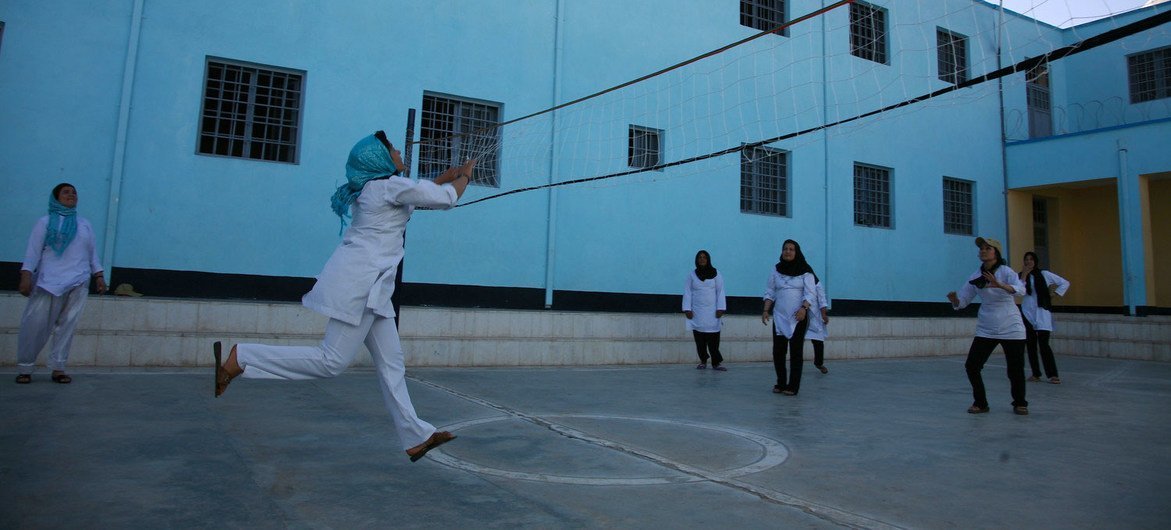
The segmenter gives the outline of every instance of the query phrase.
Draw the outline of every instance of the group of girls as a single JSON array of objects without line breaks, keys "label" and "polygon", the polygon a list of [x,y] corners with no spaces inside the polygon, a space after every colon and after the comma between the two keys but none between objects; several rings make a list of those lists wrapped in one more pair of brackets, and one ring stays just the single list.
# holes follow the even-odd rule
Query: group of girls
[{"label": "group of girls", "polygon": [[[975,414],[989,412],[989,407],[981,374],[982,368],[998,344],[1006,354],[1014,413],[1028,415],[1025,387],[1026,381],[1041,381],[1041,368],[1051,384],[1061,384],[1050,342],[1052,326],[1050,289],[1063,296],[1071,284],[1066,279],[1041,268],[1035,252],[1025,252],[1022,271],[1018,274],[1006,264],[999,241],[980,237],[975,240],[981,265],[958,292],[947,293],[954,309],[964,309],[977,295],[982,299],[974,337],[964,366],[973,390],[974,402],[967,412]],[[804,340],[810,339],[814,348],[814,365],[824,374],[829,372],[824,365],[824,341],[827,337],[828,305],[824,287],[806,260],[797,241],[785,240],[779,260],[767,279],[761,322],[766,325],[772,323],[772,350],[776,381],[772,392],[792,396],[799,394],[802,373]],[[700,362],[696,369],[706,369],[709,361],[714,370],[726,371],[719,349],[721,319],[727,309],[723,279],[714,267],[709,252],[700,249],[695,258],[695,270],[687,275],[682,308],[694,338]],[[1026,380],[1024,374],[1024,354],[1027,349],[1032,375]],[[1016,306],[1015,297],[1022,297],[1020,308]]]},{"label": "group of girls", "polygon": [[[761,318],[763,324],[772,323],[773,337],[773,360],[777,379],[772,392],[792,396],[799,392],[802,372],[804,340],[812,340],[815,353],[814,365],[824,374],[829,372],[824,365],[824,341],[827,337],[828,305],[824,287],[806,260],[797,241],[785,240],[780,259],[768,276],[764,298],[764,308]],[[687,328],[692,331],[700,361],[696,369],[706,369],[709,359],[714,370],[724,371],[723,358],[719,351],[721,318],[727,309],[722,278],[712,265],[710,254],[702,249],[695,256],[695,270],[688,274],[684,290],[682,309],[687,319]]]}]

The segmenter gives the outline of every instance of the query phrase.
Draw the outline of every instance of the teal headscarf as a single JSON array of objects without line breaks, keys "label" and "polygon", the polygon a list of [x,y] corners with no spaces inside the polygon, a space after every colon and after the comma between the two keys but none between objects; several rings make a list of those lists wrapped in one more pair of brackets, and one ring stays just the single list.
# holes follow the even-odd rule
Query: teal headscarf
[{"label": "teal headscarf", "polygon": [[59,257],[75,237],[77,231],[76,208],[67,208],[59,202],[52,192],[49,203],[49,218],[44,241],[44,245],[50,247]]},{"label": "teal headscarf", "polygon": [[395,175],[400,173],[391,158],[389,150],[376,135],[369,135],[356,143],[349,154],[346,165],[346,173],[347,183],[340,186],[333,195],[331,201],[332,210],[338,215],[344,228],[351,206],[355,201],[368,181]]}]

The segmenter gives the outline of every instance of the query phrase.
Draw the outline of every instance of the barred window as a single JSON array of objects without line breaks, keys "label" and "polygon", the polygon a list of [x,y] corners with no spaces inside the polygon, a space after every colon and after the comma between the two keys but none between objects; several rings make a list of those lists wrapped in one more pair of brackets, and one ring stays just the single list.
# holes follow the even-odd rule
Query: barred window
[{"label": "barred window", "polygon": [[782,216],[788,216],[788,169],[787,152],[770,148],[757,147],[741,151],[741,178],[740,211],[748,213],[755,213]]},{"label": "barred window", "polygon": [[[787,21],[785,14],[785,0],[740,0],[740,25],[763,31],[771,30],[783,24]],[[788,27],[776,33],[782,35],[788,35]]]},{"label": "barred window", "polygon": [[421,117],[419,168],[420,175],[425,178],[434,178],[452,166],[460,165],[475,156],[479,159],[474,172],[472,183],[499,188],[500,104],[432,94],[424,94]]},{"label": "barred window", "polygon": [[943,29],[938,27],[937,35],[939,79],[954,84],[958,84],[967,80],[967,37]]},{"label": "barred window", "polygon": [[862,164],[854,164],[854,220],[856,225],[887,228],[891,227],[891,211],[890,170]]},{"label": "barred window", "polygon": [[226,156],[291,163],[297,163],[299,155],[299,134],[303,105],[304,72],[281,68],[226,60],[209,57],[206,62],[205,87],[201,116],[201,126],[197,150],[201,154]]},{"label": "barred window", "polygon": [[662,162],[661,151],[661,142],[662,138],[660,130],[632,125],[629,127],[628,144],[628,166],[635,168],[647,168],[655,166]]},{"label": "barred window", "polygon": [[1167,47],[1133,55],[1127,57],[1128,65],[1131,104],[1171,97],[1171,47]]},{"label": "barred window", "polygon": [[973,220],[973,182],[945,177],[943,177],[943,204],[944,232],[948,234],[973,235],[974,231]]},{"label": "barred window", "polygon": [[887,65],[887,43],[886,10],[861,2],[850,3],[850,34],[851,54],[858,57]]}]

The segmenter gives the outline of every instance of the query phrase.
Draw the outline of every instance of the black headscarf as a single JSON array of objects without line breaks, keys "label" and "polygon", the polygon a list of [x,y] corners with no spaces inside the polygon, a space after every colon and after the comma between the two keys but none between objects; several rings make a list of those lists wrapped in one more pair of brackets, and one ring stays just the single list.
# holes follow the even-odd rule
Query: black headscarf
[{"label": "black headscarf", "polygon": [[782,254],[784,245],[792,243],[795,249],[795,256],[793,261],[786,262],[783,259],[779,260],[775,267],[776,271],[783,275],[796,277],[808,272],[813,275],[816,284],[819,280],[804,256],[800,246],[796,241],[787,238],[782,245]]},{"label": "black headscarf", "polygon": [[1047,310],[1051,310],[1051,297],[1047,282],[1043,275],[1043,270],[1036,254],[1030,251],[1025,253],[1024,257],[1027,259],[1030,255],[1034,261],[1034,266],[1032,270],[1029,274],[1033,281],[1029,282],[1027,277],[1025,280],[1027,294],[1032,295],[1034,290],[1034,286],[1036,286],[1036,294],[1038,306]]},{"label": "black headscarf", "polygon": [[[696,255],[695,262],[696,267],[695,272],[696,276],[702,281],[712,279],[717,275],[717,269],[712,266],[710,254],[705,250],[699,250]],[[707,256],[707,264],[701,267],[698,261],[700,254]]]}]

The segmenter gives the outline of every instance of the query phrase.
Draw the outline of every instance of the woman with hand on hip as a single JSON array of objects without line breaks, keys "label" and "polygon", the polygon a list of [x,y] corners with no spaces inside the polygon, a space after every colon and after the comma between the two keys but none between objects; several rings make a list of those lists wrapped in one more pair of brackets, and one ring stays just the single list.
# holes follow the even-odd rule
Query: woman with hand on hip
[{"label": "woman with hand on hip", "polygon": [[[766,326],[772,320],[773,341],[772,352],[777,381],[772,392],[791,396],[799,394],[803,357],[803,346],[807,325],[807,314],[816,300],[816,281],[811,268],[806,261],[797,242],[787,239],[783,244],[780,260],[769,274],[764,295],[764,308],[761,319]],[[789,357],[788,370],[785,361],[786,351]]]},{"label": "woman with hand on hip", "polygon": [[695,257],[695,269],[688,274],[684,290],[682,309],[687,319],[686,327],[692,331],[700,362],[696,368],[705,369],[710,356],[713,370],[727,371],[723,364],[723,358],[719,350],[720,334],[722,327],[722,317],[727,309],[722,275],[712,266],[710,254],[705,250],[699,250]]},{"label": "woman with hand on hip", "polygon": [[1024,254],[1022,271],[1019,276],[1026,287],[1021,306],[1026,332],[1026,344],[1029,363],[1032,374],[1028,381],[1039,382],[1042,374],[1038,361],[1038,348],[1045,375],[1051,384],[1061,384],[1053,352],[1049,344],[1049,340],[1053,329],[1050,288],[1056,295],[1063,296],[1071,286],[1069,281],[1047,270],[1042,269],[1036,254],[1030,251]]},{"label": "woman with hand on hip", "polygon": [[382,130],[359,141],[351,150],[346,165],[347,183],[339,187],[332,198],[333,211],[343,220],[352,213],[352,223],[345,231],[341,242],[325,265],[312,290],[303,297],[303,305],[328,317],[324,338],[318,346],[275,346],[259,344],[236,344],[221,367],[220,342],[215,342],[215,396],[222,395],[234,378],[300,380],[333,377],[345,371],[363,344],[370,350],[378,374],[384,403],[393,421],[403,448],[413,462],[430,450],[456,437],[418,418],[406,388],[404,358],[391,301],[396,273],[404,254],[404,229],[415,208],[448,209],[454,206],[471,179],[474,159],[459,167],[452,167],[434,180],[414,180],[398,176],[406,167],[398,150],[391,145]]},{"label": "woman with hand on hip", "polygon": [[1014,295],[1023,294],[1025,289],[1017,275],[1006,263],[1002,256],[1001,245],[997,240],[979,237],[975,240],[981,265],[968,279],[959,292],[949,292],[947,297],[956,311],[965,307],[978,295],[981,299],[976,331],[964,366],[973,391],[974,401],[967,411],[972,414],[986,413],[990,410],[981,374],[982,369],[997,345],[1001,346],[1006,357],[1007,375],[1010,381],[1013,411],[1020,416],[1029,414],[1025,397],[1024,354],[1025,328],[1014,301]]}]

